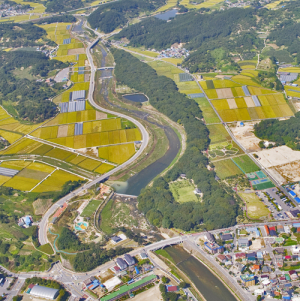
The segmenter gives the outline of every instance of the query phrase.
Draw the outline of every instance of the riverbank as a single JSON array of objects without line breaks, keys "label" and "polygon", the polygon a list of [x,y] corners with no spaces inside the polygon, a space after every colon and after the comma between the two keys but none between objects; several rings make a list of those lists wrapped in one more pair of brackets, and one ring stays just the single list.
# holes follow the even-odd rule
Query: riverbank
[{"label": "riverbank", "polygon": [[231,290],[220,280],[218,276],[214,273],[204,264],[196,257],[192,255],[182,248],[183,247],[176,246],[174,247],[168,247],[163,250],[167,252],[171,259],[178,270],[185,275],[188,275],[189,281],[194,284],[194,285],[206,301],[235,301],[237,300]]}]

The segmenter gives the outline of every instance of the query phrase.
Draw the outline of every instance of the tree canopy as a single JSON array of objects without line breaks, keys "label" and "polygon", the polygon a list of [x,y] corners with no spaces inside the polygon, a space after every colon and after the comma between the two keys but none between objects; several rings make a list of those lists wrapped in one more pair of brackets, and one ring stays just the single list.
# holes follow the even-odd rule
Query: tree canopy
[{"label": "tree canopy", "polygon": [[[209,142],[208,131],[201,119],[203,115],[195,101],[178,92],[176,85],[171,79],[164,76],[158,76],[156,71],[130,54],[121,50],[113,49],[112,52],[116,62],[115,74],[118,82],[125,84],[130,87],[147,95],[151,105],[174,121],[181,123],[184,127],[187,134],[187,147],[185,153],[170,171],[166,175],[155,180],[152,187],[144,189],[138,197],[138,206],[141,211],[145,213],[149,221],[156,226],[168,228],[173,227],[185,230],[197,229],[203,222],[206,229],[210,229],[227,227],[235,224],[238,208],[232,196],[226,193],[215,179],[215,173],[205,168],[209,163],[207,158],[201,153],[208,148]],[[169,188],[169,182],[177,179],[181,173],[185,173],[189,179],[193,179],[195,184],[204,193],[204,200],[202,203],[198,202],[188,202],[181,204],[176,202]]]}]

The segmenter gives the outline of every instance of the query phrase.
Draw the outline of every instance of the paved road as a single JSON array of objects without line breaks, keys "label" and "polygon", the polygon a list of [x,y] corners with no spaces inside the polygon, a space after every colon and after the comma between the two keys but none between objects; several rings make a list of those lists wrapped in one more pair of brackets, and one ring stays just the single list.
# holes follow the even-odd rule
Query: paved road
[{"label": "paved road", "polygon": [[99,35],[98,38],[91,43],[87,48],[86,52],[91,68],[91,73],[89,90],[88,99],[91,104],[97,109],[107,113],[112,114],[119,117],[124,118],[134,123],[138,127],[142,134],[142,141],[140,149],[136,152],[134,156],[124,163],[120,165],[114,169],[98,177],[94,180],[86,184],[79,188],[62,198],[58,201],[51,207],[48,210],[44,215],[40,223],[39,234],[39,241],[41,245],[47,244],[48,242],[47,234],[48,228],[48,220],[50,216],[54,214],[58,207],[62,206],[66,202],[67,202],[73,197],[85,189],[91,188],[94,185],[106,179],[114,173],[122,169],[136,160],[143,152],[147,146],[149,141],[149,135],[147,131],[143,125],[138,121],[133,118],[120,113],[105,109],[101,107],[94,101],[93,96],[95,85],[95,75],[97,68],[94,64],[90,50],[98,41],[99,41],[100,37]]}]

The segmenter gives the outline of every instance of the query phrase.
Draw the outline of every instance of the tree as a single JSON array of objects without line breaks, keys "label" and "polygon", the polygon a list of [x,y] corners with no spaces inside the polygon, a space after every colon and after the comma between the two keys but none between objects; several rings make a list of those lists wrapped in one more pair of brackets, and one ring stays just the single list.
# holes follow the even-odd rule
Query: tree
[{"label": "tree", "polygon": [[169,280],[167,277],[163,276],[161,280],[162,280],[162,283],[166,284],[167,282],[168,284]]},{"label": "tree", "polygon": [[181,283],[180,281],[179,287],[183,289],[188,287],[188,284],[187,283],[182,281]]}]

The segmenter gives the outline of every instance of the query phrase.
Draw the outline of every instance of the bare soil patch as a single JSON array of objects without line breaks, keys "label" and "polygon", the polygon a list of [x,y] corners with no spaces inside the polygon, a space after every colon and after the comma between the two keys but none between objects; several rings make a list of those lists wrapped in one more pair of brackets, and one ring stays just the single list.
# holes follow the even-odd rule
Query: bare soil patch
[{"label": "bare soil patch", "polygon": [[154,287],[137,295],[137,296],[132,299],[134,301],[157,301],[162,300],[162,297],[160,292],[159,287],[160,286],[156,285]]},{"label": "bare soil patch", "polygon": [[223,88],[221,89],[216,89],[216,91],[219,99],[220,98],[232,98],[233,96],[231,89],[232,88]]},{"label": "bare soil patch", "polygon": [[255,136],[253,132],[254,130],[254,125],[259,122],[245,122],[243,127],[235,126],[231,127],[232,132],[236,138],[247,150],[251,152],[255,151],[259,151],[260,149],[259,145],[260,139]]},{"label": "bare soil patch", "polygon": [[78,48],[76,49],[69,49],[68,51],[68,55],[74,55],[81,54],[85,54],[85,49],[83,48]]},{"label": "bare soil patch", "polygon": [[107,118],[107,114],[106,114],[102,112],[96,111],[96,120],[106,119]]},{"label": "bare soil patch", "polygon": [[255,107],[254,101],[253,101],[252,97],[244,97],[244,99],[247,105],[247,107]]},{"label": "bare soil patch", "polygon": [[37,199],[37,200],[33,202],[33,206],[35,215],[43,215],[51,205],[52,203],[52,199]]},{"label": "bare soil patch", "polygon": [[234,98],[230,98],[232,99],[227,99],[228,104],[230,109],[237,109],[238,107]]},{"label": "bare soil patch", "polygon": [[290,163],[278,166],[271,168],[276,172],[273,174],[279,174],[279,175],[281,178],[281,183],[292,182],[300,181],[300,161],[295,161]]},{"label": "bare soil patch", "polygon": [[62,125],[58,127],[58,131],[57,138],[63,137],[67,137],[68,129],[68,125]]}]

